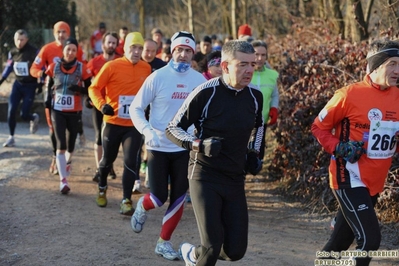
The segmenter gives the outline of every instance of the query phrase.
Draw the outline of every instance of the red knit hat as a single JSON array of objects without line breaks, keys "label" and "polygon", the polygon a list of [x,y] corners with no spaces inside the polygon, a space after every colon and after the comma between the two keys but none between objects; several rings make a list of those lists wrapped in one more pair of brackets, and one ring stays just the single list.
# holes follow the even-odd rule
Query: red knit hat
[{"label": "red knit hat", "polygon": [[241,25],[238,29],[238,37],[242,35],[245,35],[252,36],[252,32],[251,29],[248,24],[243,24],[245,25]]}]

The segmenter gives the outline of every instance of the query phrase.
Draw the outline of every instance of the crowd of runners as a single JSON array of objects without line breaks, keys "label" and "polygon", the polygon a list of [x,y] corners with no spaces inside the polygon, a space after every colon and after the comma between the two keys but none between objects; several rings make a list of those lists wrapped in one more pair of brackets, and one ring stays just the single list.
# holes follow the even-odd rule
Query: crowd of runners
[{"label": "crowd of runners", "polygon": [[[141,33],[122,27],[118,32],[108,31],[105,23],[101,22],[91,38],[91,59],[87,60],[78,41],[72,37],[69,25],[60,20],[53,27],[55,40],[38,49],[29,44],[28,32],[22,29],[15,32],[15,47],[11,50],[0,84],[14,71],[16,77],[9,100],[8,121],[10,135],[2,147],[13,148],[18,142],[14,135],[18,107],[22,99],[21,117],[29,122],[32,135],[38,130],[39,114],[30,112],[36,90],[43,90],[45,95],[45,112],[53,154],[49,161],[49,172],[60,177],[60,193],[67,194],[73,189],[69,183],[76,140],[85,141],[82,120],[82,108],[91,108],[95,137],[93,163],[97,169],[90,178],[99,186],[95,202],[100,207],[107,207],[107,179],[116,177],[113,166],[121,146],[123,152],[122,191],[119,213],[131,216],[131,227],[136,234],[143,231],[148,211],[168,203],[154,252],[168,260],[183,260],[188,265],[215,265],[218,259],[234,261],[239,260],[245,255],[248,241],[248,211],[245,193],[245,175],[257,175],[262,170],[267,126],[277,124],[279,97],[277,83],[279,74],[268,65],[268,47],[264,41],[254,39],[250,27],[246,24],[239,27],[237,40],[227,39],[223,42],[215,36],[204,36],[198,42],[191,32],[177,31],[169,38],[165,38],[160,28],[152,29],[150,38],[144,38]],[[399,45],[394,42],[380,42],[373,45],[368,60],[368,74],[363,82],[339,90],[319,115],[311,130],[327,152],[332,153],[330,183],[340,206],[332,236],[323,251],[345,251],[355,239],[359,250],[377,250],[381,239],[374,207],[396,146],[399,111],[395,104],[399,99],[399,90],[395,88],[399,73]],[[197,246],[184,242],[177,251],[170,240],[183,214],[184,204],[190,195],[201,239]],[[145,186],[151,191],[140,197],[134,209],[131,194],[141,191],[140,172],[146,173]],[[357,265],[369,265],[371,258],[355,258]],[[367,130],[377,127],[372,133]]]}]

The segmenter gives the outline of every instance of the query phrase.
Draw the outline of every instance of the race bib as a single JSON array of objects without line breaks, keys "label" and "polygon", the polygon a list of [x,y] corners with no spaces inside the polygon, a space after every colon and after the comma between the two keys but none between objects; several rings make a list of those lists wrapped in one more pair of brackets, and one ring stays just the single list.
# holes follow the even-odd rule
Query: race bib
[{"label": "race bib", "polygon": [[28,63],[26,62],[14,62],[13,69],[14,67],[14,73],[18,76],[29,76],[29,72]]},{"label": "race bib", "polygon": [[73,110],[74,108],[74,99],[73,95],[65,95],[58,93],[56,93],[55,96],[54,109],[57,110],[61,111],[66,110]]},{"label": "race bib", "polygon": [[384,159],[392,157],[396,149],[396,145],[395,134],[399,129],[399,122],[387,121],[378,121],[372,120],[371,122],[369,136],[368,140],[367,157],[374,159]]},{"label": "race bib", "polygon": [[121,95],[119,96],[118,107],[118,117],[121,118],[126,119],[130,119],[129,110],[130,105],[132,102],[135,96],[129,95],[130,96],[125,95]]}]

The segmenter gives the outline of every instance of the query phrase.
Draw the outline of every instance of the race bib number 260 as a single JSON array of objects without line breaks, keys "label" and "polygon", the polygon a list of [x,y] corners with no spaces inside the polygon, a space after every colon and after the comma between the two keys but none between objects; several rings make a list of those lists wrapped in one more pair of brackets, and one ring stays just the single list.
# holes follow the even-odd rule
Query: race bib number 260
[{"label": "race bib number 260", "polygon": [[74,97],[71,95],[64,95],[60,93],[56,93],[55,95],[54,108],[56,110],[62,111],[63,110],[73,110],[74,108]]},{"label": "race bib number 260", "polygon": [[368,140],[367,157],[374,159],[384,159],[392,157],[396,149],[396,143],[395,134],[399,129],[399,122],[387,121],[375,121],[371,121],[369,136]]}]

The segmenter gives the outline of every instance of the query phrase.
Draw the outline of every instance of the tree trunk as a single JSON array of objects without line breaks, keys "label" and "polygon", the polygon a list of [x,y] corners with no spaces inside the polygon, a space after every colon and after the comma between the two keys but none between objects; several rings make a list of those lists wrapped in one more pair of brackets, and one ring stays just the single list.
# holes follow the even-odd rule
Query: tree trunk
[{"label": "tree trunk", "polygon": [[339,0],[330,0],[330,6],[332,7],[333,23],[335,27],[335,31],[338,32],[343,38],[345,35],[345,24],[343,18],[342,12],[341,12]]},{"label": "tree trunk", "polygon": [[226,33],[228,35],[232,35],[232,30],[230,18],[229,8],[230,0],[223,0],[223,3],[222,8],[223,6],[222,15],[222,32]]},{"label": "tree trunk", "polygon": [[360,0],[351,0],[351,8],[349,8],[349,12],[352,16],[351,17],[352,21],[351,22],[351,31],[352,41],[357,42],[367,39],[369,35],[368,34],[368,27],[364,18],[361,2]]},{"label": "tree trunk", "polygon": [[[399,17],[397,12],[394,6],[396,4],[391,2],[393,2],[392,0],[388,0],[388,7],[391,9],[393,16],[394,17],[397,24],[399,27]],[[371,6],[369,11],[369,9],[367,9],[368,13],[365,14],[367,14],[366,19],[367,23],[368,23],[370,16],[370,14]],[[372,6],[373,1],[370,1]],[[396,0],[395,2],[397,2]],[[369,6],[367,7],[369,8]],[[370,3],[369,4],[370,6]]]},{"label": "tree trunk", "polygon": [[138,3],[139,15],[139,19],[140,31],[143,36],[146,36],[145,27],[145,13],[144,0],[138,0],[137,5]]},{"label": "tree trunk", "polygon": [[188,14],[189,29],[191,33],[195,36],[195,30],[193,21],[193,17],[192,2],[191,0],[187,0]]},{"label": "tree trunk", "polygon": [[234,39],[237,39],[237,30],[236,15],[236,0],[231,0],[231,26],[232,34]]},{"label": "tree trunk", "polygon": [[299,17],[300,15],[299,6],[299,0],[286,0],[286,5],[288,12],[292,15],[296,17]]},{"label": "tree trunk", "polygon": [[247,8],[248,10],[247,0],[241,0],[242,8],[241,7],[241,12],[240,12],[242,15],[241,20],[242,18],[242,24],[244,24],[248,23],[248,12]]}]

